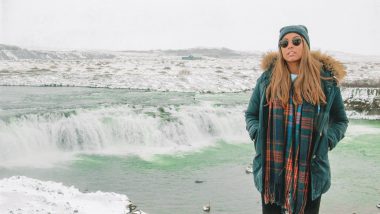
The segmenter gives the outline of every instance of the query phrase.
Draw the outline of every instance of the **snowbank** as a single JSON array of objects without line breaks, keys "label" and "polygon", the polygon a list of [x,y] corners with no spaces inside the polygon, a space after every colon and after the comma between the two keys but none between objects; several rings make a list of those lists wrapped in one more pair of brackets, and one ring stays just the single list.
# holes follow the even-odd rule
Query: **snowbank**
[{"label": "snowbank", "polygon": [[131,203],[126,195],[119,194],[110,192],[110,193],[103,192],[83,193],[74,187],[67,187],[59,183],[48,181],[42,181],[22,176],[14,176],[0,180],[0,213],[15,213],[19,214],[30,213],[44,213],[74,214],[72,213],[85,214],[87,213],[92,214],[125,214],[129,212],[128,205]]}]

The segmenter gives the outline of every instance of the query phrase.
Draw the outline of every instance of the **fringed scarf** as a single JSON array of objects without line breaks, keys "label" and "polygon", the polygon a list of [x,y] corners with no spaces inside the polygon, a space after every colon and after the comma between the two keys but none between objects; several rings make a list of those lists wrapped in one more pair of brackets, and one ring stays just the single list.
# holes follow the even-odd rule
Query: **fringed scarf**
[{"label": "fringed scarf", "polygon": [[309,162],[312,145],[313,123],[315,111],[314,106],[306,102],[297,106],[293,105],[292,96],[290,96],[289,103],[283,108],[281,101],[277,99],[272,103],[269,104],[269,111],[268,128],[265,153],[264,200],[265,204],[272,203],[276,203],[291,214],[303,214],[307,202],[309,179]]}]

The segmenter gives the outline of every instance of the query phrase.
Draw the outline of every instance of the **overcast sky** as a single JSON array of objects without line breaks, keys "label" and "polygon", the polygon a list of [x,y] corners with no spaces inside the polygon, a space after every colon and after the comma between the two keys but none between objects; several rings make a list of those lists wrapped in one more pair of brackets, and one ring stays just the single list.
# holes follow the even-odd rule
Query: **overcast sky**
[{"label": "overcast sky", "polygon": [[380,0],[362,0],[358,1],[338,0],[321,0],[317,1],[305,0],[263,0],[259,1],[253,0],[107,0],[0,0],[0,43],[17,45],[25,48],[44,49],[101,49],[124,50],[170,49],[201,47],[225,47],[238,50],[261,51],[275,50],[277,46],[278,32],[282,26],[292,24],[303,24],[308,26],[312,49],[343,51],[353,53],[380,55]]}]

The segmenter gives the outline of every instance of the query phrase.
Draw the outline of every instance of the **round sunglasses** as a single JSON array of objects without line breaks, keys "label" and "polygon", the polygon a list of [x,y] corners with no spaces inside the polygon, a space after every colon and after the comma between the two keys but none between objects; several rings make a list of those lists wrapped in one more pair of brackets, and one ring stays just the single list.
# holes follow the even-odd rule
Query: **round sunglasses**
[{"label": "round sunglasses", "polygon": [[[299,46],[301,44],[302,40],[301,38],[297,37],[292,39],[292,44],[295,46]],[[279,44],[280,47],[285,48],[287,47],[289,43],[288,40],[284,39],[280,41]]]}]

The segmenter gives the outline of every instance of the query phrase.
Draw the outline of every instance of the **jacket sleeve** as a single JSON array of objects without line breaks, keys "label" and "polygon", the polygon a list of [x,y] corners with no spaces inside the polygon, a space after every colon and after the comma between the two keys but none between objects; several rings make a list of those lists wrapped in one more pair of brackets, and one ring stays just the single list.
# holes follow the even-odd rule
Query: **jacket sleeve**
[{"label": "jacket sleeve", "polygon": [[259,121],[260,101],[260,86],[259,88],[261,77],[257,80],[256,84],[255,88],[254,88],[249,102],[248,107],[245,113],[246,129],[248,132],[251,139],[251,140],[255,140],[258,131],[259,125]]},{"label": "jacket sleeve", "polygon": [[332,150],[337,144],[341,139],[343,139],[349,122],[345,111],[344,105],[341,94],[340,89],[338,88],[329,113],[329,119],[330,117],[329,124],[327,134],[329,145],[330,150]]}]

